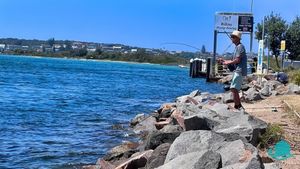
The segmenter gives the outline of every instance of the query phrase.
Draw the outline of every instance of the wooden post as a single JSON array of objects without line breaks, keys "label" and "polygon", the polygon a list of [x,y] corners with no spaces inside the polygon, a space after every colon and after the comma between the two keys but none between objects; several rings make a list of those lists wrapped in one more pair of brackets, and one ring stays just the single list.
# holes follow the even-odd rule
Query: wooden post
[{"label": "wooden post", "polygon": [[211,58],[207,58],[207,65],[206,78],[206,82],[209,82],[210,81],[210,77],[211,63]]}]

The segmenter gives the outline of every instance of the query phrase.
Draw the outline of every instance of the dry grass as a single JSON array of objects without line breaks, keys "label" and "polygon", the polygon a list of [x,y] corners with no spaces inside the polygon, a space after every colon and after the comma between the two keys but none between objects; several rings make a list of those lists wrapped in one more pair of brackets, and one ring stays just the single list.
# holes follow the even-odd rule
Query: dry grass
[{"label": "dry grass", "polygon": [[[300,95],[285,95],[283,96],[273,96],[252,104],[242,103],[245,108],[246,112],[270,124],[277,124],[283,128],[284,133],[283,135],[284,139],[290,143],[292,149],[292,153],[295,156],[286,160],[282,161],[282,168],[285,169],[299,168],[300,164],[300,118],[295,115],[294,111],[300,112]],[[284,102],[288,103],[289,105],[288,107]]]}]

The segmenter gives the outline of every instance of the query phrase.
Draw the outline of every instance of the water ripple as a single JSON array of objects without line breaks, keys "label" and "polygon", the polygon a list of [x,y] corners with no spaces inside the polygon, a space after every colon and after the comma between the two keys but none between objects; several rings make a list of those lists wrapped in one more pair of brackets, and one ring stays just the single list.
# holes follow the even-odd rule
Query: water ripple
[{"label": "water ripple", "polygon": [[127,128],[129,120],[139,113],[149,113],[165,102],[173,101],[176,97],[198,89],[213,92],[221,92],[222,88],[216,84],[207,85],[204,79],[189,79],[187,70],[175,67],[146,64],[118,63],[46,58],[0,55],[0,110],[1,114],[0,123],[0,168],[39,168],[75,168],[84,164],[92,164],[109,149],[125,140],[132,139]]}]

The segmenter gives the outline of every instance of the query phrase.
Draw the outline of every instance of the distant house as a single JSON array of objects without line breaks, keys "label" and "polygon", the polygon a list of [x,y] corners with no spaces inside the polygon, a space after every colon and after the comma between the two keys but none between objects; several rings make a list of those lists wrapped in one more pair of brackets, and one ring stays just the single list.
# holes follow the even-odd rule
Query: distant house
[{"label": "distant house", "polygon": [[28,51],[29,50],[29,46],[22,46],[22,50],[24,51]]},{"label": "distant house", "polygon": [[54,46],[53,44],[54,48],[58,49],[62,47],[61,46],[60,44],[54,44]]},{"label": "distant house", "polygon": [[100,48],[105,52],[113,52],[114,50],[115,49],[111,46],[106,46],[104,45]]},{"label": "distant house", "polygon": [[5,46],[7,45],[4,44],[0,44],[0,52],[4,51],[5,50]]},{"label": "distant house", "polygon": [[113,50],[121,50],[122,48],[122,46],[113,46]]},{"label": "distant house", "polygon": [[71,44],[72,49],[81,49],[86,47],[86,45],[84,43],[80,42],[73,42],[72,46]]},{"label": "distant house", "polygon": [[131,52],[134,53],[138,51],[138,49],[131,49]]},{"label": "distant house", "polygon": [[17,49],[22,50],[22,46],[20,45],[7,45],[6,50],[8,51],[17,50],[19,50]]},{"label": "distant house", "polygon": [[95,52],[97,48],[97,46],[92,44],[88,45],[87,46],[87,51],[90,52]]}]

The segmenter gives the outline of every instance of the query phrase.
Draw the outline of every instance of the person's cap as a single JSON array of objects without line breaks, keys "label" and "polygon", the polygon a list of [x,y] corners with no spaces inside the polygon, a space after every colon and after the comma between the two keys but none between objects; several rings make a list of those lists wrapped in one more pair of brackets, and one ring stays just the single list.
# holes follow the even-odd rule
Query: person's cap
[{"label": "person's cap", "polygon": [[238,38],[241,39],[242,35],[243,34],[239,31],[236,30],[232,32],[230,36],[233,37],[233,36]]}]

